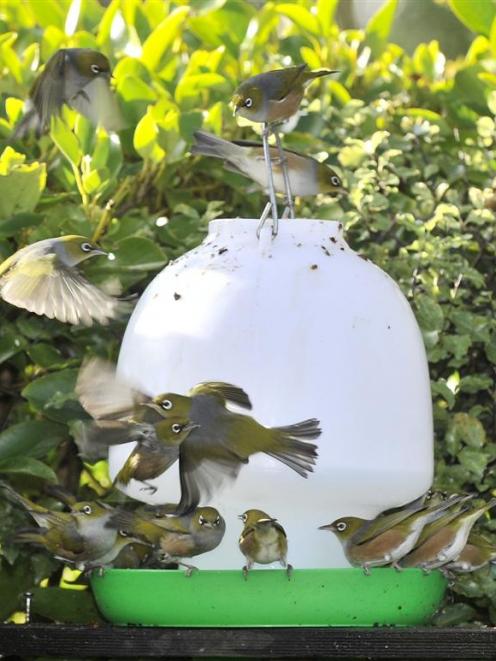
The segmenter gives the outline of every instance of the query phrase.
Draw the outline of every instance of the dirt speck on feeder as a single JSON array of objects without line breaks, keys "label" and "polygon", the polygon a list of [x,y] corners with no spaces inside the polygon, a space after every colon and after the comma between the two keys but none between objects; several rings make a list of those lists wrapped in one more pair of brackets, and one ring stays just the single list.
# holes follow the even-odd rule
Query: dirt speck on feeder
[{"label": "dirt speck on feeder", "polygon": [[333,243],[337,243],[337,239],[335,237],[331,236],[332,237],[329,237],[331,242]]},{"label": "dirt speck on feeder", "polygon": [[181,299],[181,295],[176,292],[174,294],[174,300],[176,300],[176,301]]},{"label": "dirt speck on feeder", "polygon": [[318,269],[318,265],[316,264],[312,264],[310,267],[311,270],[315,270]]},{"label": "dirt speck on feeder", "polygon": [[298,243],[297,242],[296,247],[301,247],[302,245],[301,241],[300,243]]},{"label": "dirt speck on feeder", "polygon": [[321,248],[323,251],[327,256],[331,256],[331,254],[328,250],[324,245],[321,245]]},{"label": "dirt speck on feeder", "polygon": [[228,251],[228,248],[224,247],[218,250],[218,254],[221,255]]},{"label": "dirt speck on feeder", "polygon": [[340,251],[344,251],[346,249],[344,247],[340,247]]},{"label": "dirt speck on feeder", "polygon": [[389,325],[387,325],[387,329],[389,329],[390,331],[391,327],[390,325]]},{"label": "dirt speck on feeder", "polygon": [[343,229],[343,224],[341,223],[338,224],[338,229],[341,230]]}]

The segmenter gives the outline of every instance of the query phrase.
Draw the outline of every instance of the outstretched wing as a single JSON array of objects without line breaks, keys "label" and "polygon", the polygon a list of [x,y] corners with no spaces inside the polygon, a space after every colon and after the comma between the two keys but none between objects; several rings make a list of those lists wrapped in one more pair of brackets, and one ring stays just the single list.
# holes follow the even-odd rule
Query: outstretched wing
[{"label": "outstretched wing", "polygon": [[65,69],[67,62],[67,55],[64,49],[61,49],[47,62],[44,70],[34,83],[30,93],[31,99],[40,119],[40,126],[41,130],[48,128],[51,116],[58,114],[65,100]]},{"label": "outstretched wing", "polygon": [[119,300],[109,296],[93,285],[75,269],[66,268],[56,263],[56,255],[48,254],[33,260],[20,260],[9,272],[0,285],[0,294],[6,302],[29,311],[65,322],[77,325],[91,326],[94,320],[104,325],[117,314],[119,307]]},{"label": "outstretched wing", "polygon": [[214,394],[219,395],[226,401],[246,409],[251,409],[252,405],[248,395],[243,389],[228,383],[215,381],[213,382],[202,382],[194,386],[188,393],[191,398],[197,395]]},{"label": "outstretched wing", "polygon": [[105,419],[123,419],[132,417],[135,407],[141,403],[150,401],[149,397],[143,393],[133,388],[123,379],[117,376],[115,366],[109,362],[99,358],[91,358],[82,365],[77,380],[75,391],[83,408],[96,420]]}]

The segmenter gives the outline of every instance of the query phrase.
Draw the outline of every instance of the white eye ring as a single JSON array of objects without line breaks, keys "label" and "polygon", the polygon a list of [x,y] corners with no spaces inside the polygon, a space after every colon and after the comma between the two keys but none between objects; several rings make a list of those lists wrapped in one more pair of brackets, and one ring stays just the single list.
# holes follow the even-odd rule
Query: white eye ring
[{"label": "white eye ring", "polygon": [[165,410],[169,410],[171,409],[173,405],[171,401],[169,400],[163,400],[160,404],[161,407]]},{"label": "white eye ring", "polygon": [[336,527],[338,531],[343,532],[347,527],[346,523],[342,522],[339,522]]},{"label": "white eye ring", "polygon": [[82,509],[81,511],[85,514],[88,515],[92,513],[92,509],[90,505],[85,505]]},{"label": "white eye ring", "polygon": [[176,434],[181,432],[182,430],[182,425],[178,424],[179,423],[174,423],[171,427],[172,431]]},{"label": "white eye ring", "polygon": [[127,537],[129,536],[127,532],[124,530],[120,530],[119,529],[118,534],[123,537]]},{"label": "white eye ring", "polygon": [[221,522],[220,517],[217,517],[214,523],[215,527],[216,526],[220,525]]},{"label": "white eye ring", "polygon": [[249,97],[245,99],[244,106],[248,108],[249,108],[253,105],[253,101],[252,98]]},{"label": "white eye ring", "polygon": [[90,243],[86,242],[81,244],[81,250],[85,252],[90,252],[93,250],[93,246]]},{"label": "white eye ring", "polygon": [[247,519],[247,515],[245,513],[244,515],[243,513],[242,518],[243,523],[246,523]]},{"label": "white eye ring", "polygon": [[341,184],[341,182],[339,178],[340,177],[334,176],[331,177],[331,182],[333,186],[340,186]]},{"label": "white eye ring", "polygon": [[96,64],[91,64],[91,71],[96,75],[100,74],[102,71],[102,69]]},{"label": "white eye ring", "polygon": [[206,519],[202,516],[204,515],[200,515],[199,519],[198,520],[199,525],[202,526],[206,523]]}]

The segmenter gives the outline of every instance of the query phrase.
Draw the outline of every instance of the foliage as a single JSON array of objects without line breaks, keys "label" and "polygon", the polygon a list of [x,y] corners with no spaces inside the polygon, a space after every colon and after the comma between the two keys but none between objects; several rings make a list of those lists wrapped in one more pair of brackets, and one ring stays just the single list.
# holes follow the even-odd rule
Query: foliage
[{"label": "foliage", "polygon": [[[495,131],[496,94],[494,9],[473,16],[470,2],[450,0],[456,15],[477,33],[464,60],[448,61],[435,41],[420,44],[411,57],[387,39],[396,2],[389,0],[364,30],[341,31],[334,21],[335,1],[266,2],[259,8],[244,0],[153,1],[114,0],[105,8],[95,0],[65,2],[4,0],[0,9],[0,42],[1,92],[0,136],[6,149],[0,160],[0,259],[26,243],[68,232],[92,236],[116,256],[114,261],[97,261],[86,270],[95,283],[119,283],[125,294],[140,293],[159,268],[203,240],[209,220],[220,215],[254,217],[263,206],[263,197],[243,177],[224,171],[221,163],[188,156],[193,131],[202,126],[227,137],[252,137],[252,130],[237,127],[226,102],[238,81],[256,72],[303,61],[313,68],[330,67],[341,73],[311,86],[296,128],[286,139],[286,145],[326,160],[342,174],[350,195],[340,199],[324,196],[298,203],[300,215],[343,221],[350,245],[389,273],[399,284],[417,313],[430,361],[436,432],[436,486],[451,491],[472,490],[486,497],[495,490],[496,422],[494,379],[496,368],[495,262],[496,156]],[[116,321],[111,328],[72,328],[1,304],[0,351],[0,473],[18,488],[46,502],[43,485],[56,480],[70,488],[102,492],[106,477],[78,460],[71,436],[72,423],[84,415],[72,391],[80,360],[91,352],[115,360],[125,323]],[[7,146],[29,88],[41,66],[60,46],[86,46],[104,51],[114,65],[115,87],[128,127],[117,136],[107,134],[67,109],[48,136]],[[8,503],[1,501],[0,557],[1,618],[17,607],[19,593],[46,578],[53,587],[60,584],[60,568],[42,553],[11,546],[8,536],[26,519]],[[457,599],[471,607],[457,605],[449,624],[469,618],[496,624],[496,582],[486,569],[456,584]],[[496,520],[486,520],[486,529],[496,531]]]}]

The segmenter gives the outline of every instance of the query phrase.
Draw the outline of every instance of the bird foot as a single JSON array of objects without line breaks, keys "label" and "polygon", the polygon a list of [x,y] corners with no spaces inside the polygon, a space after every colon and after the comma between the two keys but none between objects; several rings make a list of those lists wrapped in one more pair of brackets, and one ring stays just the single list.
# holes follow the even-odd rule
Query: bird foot
[{"label": "bird foot", "polygon": [[365,576],[370,576],[371,574],[370,570],[368,566],[369,565],[363,565],[362,569]]},{"label": "bird foot", "polygon": [[186,577],[191,577],[194,571],[199,571],[199,569],[195,566],[190,565],[185,563],[179,562],[178,564],[181,566],[185,567],[185,571],[184,573]]},{"label": "bird foot", "polygon": [[248,568],[245,564],[242,569],[243,575],[245,582],[248,578],[248,576],[249,570]]},{"label": "bird foot", "polygon": [[141,491],[150,493],[150,495],[154,495],[156,493],[157,489],[158,488],[154,486],[149,484],[147,484],[145,482],[145,486],[141,487],[140,490]]},{"label": "bird foot", "polygon": [[399,565],[398,562],[394,562],[390,565],[398,572],[400,572],[404,571],[404,568]]},{"label": "bird foot", "polygon": [[291,580],[292,573],[293,571],[293,567],[292,565],[288,563],[286,566],[286,572],[288,580]]}]

